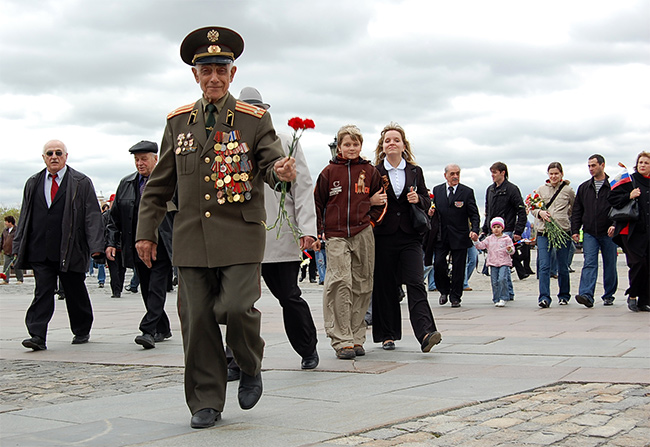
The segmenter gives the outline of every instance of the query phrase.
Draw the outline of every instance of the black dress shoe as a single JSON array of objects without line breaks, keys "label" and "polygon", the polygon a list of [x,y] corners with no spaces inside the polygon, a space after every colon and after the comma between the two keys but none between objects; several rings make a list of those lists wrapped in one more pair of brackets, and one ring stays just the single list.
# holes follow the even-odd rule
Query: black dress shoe
[{"label": "black dress shoe", "polygon": [[85,334],[87,335],[75,335],[72,340],[71,344],[84,344],[88,342],[90,338],[89,334]]},{"label": "black dress shoe", "polygon": [[650,305],[648,305],[642,304],[644,305],[638,305],[638,307],[639,311],[650,312]]},{"label": "black dress shoe", "polygon": [[317,351],[314,351],[311,355],[303,357],[301,363],[301,369],[314,369],[318,366],[319,362],[319,357]]},{"label": "black dress shoe", "polygon": [[121,297],[121,293],[119,292],[115,293],[114,292],[111,296],[111,298],[119,298]]},{"label": "black dress shoe", "polygon": [[169,332],[165,334],[159,333],[154,334],[154,340],[156,343],[164,341],[172,337],[172,333],[170,332]]},{"label": "black dress shoe", "polygon": [[452,300],[451,302],[451,306],[452,308],[456,308],[461,307],[461,303],[460,301]]},{"label": "black dress shoe", "polygon": [[143,333],[142,335],[137,336],[134,340],[136,344],[138,344],[142,346],[146,349],[150,349],[155,348],[155,341],[152,335],[150,334]]},{"label": "black dress shoe", "polygon": [[236,381],[240,380],[240,369],[228,368],[227,371],[227,381],[229,382]]},{"label": "black dress shoe", "polygon": [[216,421],[221,420],[221,412],[211,408],[206,408],[196,412],[191,419],[191,428],[198,428],[196,429],[208,428],[214,426]]},{"label": "black dress shoe", "polygon": [[439,300],[439,304],[441,305],[445,305],[448,301],[448,295],[444,294],[441,294]]},{"label": "black dress shoe", "polygon": [[253,408],[261,397],[263,389],[261,375],[259,372],[256,376],[251,376],[242,371],[240,373],[241,376],[238,391],[238,399],[240,407],[245,410]]},{"label": "black dress shoe", "polygon": [[35,351],[43,350],[47,350],[46,344],[44,339],[38,336],[33,336],[30,338],[26,339],[22,341],[22,345],[27,348],[29,348]]},{"label": "black dress shoe", "polygon": [[433,346],[437,345],[442,339],[441,335],[438,331],[434,331],[434,332],[427,334],[424,338],[421,344],[421,348],[422,352],[430,352]]}]

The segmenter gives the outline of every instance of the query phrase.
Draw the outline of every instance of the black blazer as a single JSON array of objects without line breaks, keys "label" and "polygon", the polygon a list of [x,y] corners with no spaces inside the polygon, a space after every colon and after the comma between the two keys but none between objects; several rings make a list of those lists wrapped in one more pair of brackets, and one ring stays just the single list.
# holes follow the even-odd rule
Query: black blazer
[{"label": "black blazer", "polygon": [[462,184],[458,185],[455,193],[454,202],[449,207],[447,195],[447,182],[436,186],[433,190],[435,207],[440,219],[440,229],[441,237],[438,246],[447,241],[451,249],[459,249],[468,248],[473,244],[469,236],[470,231],[474,231],[478,234],[480,226],[480,217],[475,198],[474,191],[469,187]]},{"label": "black blazer", "polygon": [[378,235],[385,235],[394,234],[399,227],[403,232],[408,234],[419,235],[413,228],[410,212],[410,204],[406,198],[411,186],[416,186],[418,195],[420,199],[418,205],[424,210],[428,210],[430,202],[423,174],[421,167],[407,163],[405,169],[405,185],[400,196],[397,197],[390,182],[390,179],[382,161],[377,168],[380,173],[382,178],[382,182],[387,194],[387,205],[383,219],[380,225],[374,228],[374,233]]}]

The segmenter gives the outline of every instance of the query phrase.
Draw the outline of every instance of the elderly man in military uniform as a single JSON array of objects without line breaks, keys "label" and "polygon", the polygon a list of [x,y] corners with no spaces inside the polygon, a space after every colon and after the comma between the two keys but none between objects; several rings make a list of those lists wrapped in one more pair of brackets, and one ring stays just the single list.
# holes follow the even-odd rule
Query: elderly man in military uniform
[{"label": "elderly man in military uniform", "polygon": [[236,100],[228,91],[236,71],[233,61],[243,52],[244,42],[240,35],[227,28],[209,27],[192,31],[181,44],[181,58],[189,65],[203,93],[202,99],[169,113],[161,147],[161,157],[149,180],[141,201],[136,238],[136,248],[141,259],[149,266],[156,256],[157,229],[167,210],[166,203],[178,189],[178,206],[173,233],[173,263],[179,270],[179,309],[185,358],[185,386],[186,400],[192,414],[191,425],[194,429],[210,427],[220,419],[224,404],[227,379],[227,364],[219,323],[227,326],[226,341],[241,369],[238,396],[240,408],[251,409],[262,395],[261,365],[264,343],[260,335],[261,313],[253,306],[261,295],[260,270],[265,244],[264,182],[272,186],[281,181],[293,181],[296,175],[295,161],[285,156],[269,115],[265,110]]},{"label": "elderly man in military uniform", "polygon": [[106,255],[109,260],[114,261],[117,257],[121,257],[123,266],[135,269],[141,282],[141,292],[146,312],[138,327],[142,333],[135,338],[135,342],[145,349],[155,348],[155,344],[171,337],[170,322],[165,310],[167,282],[172,270],[171,258],[173,218],[168,213],[158,229],[159,237],[155,259],[150,269],[138,258],[135,248],[135,236],[140,200],[148,180],[158,161],[158,145],[150,141],[141,141],[128,149],[134,158],[136,170],[122,179],[117,189],[109,220]]}]

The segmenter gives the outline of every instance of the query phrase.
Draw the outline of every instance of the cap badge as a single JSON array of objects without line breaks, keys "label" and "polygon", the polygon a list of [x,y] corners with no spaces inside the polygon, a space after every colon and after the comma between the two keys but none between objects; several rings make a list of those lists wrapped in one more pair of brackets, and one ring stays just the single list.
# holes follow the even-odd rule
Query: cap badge
[{"label": "cap badge", "polygon": [[217,45],[210,45],[207,50],[209,54],[219,53],[221,52],[221,48]]},{"label": "cap badge", "polygon": [[207,39],[211,42],[217,42],[219,37],[219,32],[216,30],[210,30],[207,34]]}]

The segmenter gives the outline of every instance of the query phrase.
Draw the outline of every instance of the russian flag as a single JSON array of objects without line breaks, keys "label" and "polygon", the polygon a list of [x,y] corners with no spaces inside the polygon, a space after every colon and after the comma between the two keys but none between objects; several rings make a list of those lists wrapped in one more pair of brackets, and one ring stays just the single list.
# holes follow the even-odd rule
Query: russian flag
[{"label": "russian flag", "polygon": [[631,182],[631,178],[625,166],[620,163],[618,164],[624,168],[624,169],[615,176],[610,182],[611,189],[613,189],[623,184]]}]

